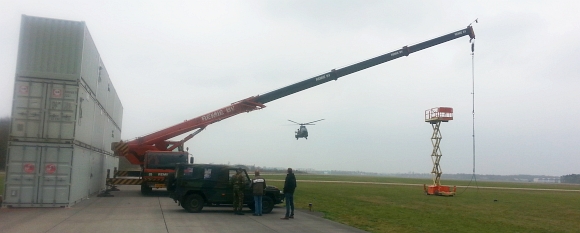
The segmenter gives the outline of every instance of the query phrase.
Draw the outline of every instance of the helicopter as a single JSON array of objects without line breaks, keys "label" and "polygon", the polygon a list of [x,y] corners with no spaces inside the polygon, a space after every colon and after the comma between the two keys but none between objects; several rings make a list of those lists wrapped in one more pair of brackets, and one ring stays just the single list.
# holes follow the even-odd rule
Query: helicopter
[{"label": "helicopter", "polygon": [[318,120],[306,123],[299,123],[291,120],[287,120],[294,123],[300,125],[300,128],[295,131],[295,137],[298,141],[299,138],[303,138],[307,139],[308,135],[308,133],[307,129],[305,125],[316,125],[312,123],[324,120],[325,119],[321,119],[319,120]]}]

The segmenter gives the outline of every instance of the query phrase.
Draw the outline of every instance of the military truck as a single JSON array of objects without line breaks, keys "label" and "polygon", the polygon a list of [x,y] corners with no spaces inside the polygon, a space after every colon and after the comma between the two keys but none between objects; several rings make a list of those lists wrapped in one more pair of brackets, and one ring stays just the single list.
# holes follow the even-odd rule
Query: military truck
[{"label": "military truck", "polygon": [[[233,204],[233,187],[230,182],[233,175],[236,174],[237,167],[225,165],[207,164],[177,164],[175,173],[170,174],[166,180],[166,185],[169,192],[169,196],[179,205],[187,211],[193,213],[200,212],[204,206],[214,206],[229,205]],[[270,213],[275,205],[283,202],[283,196],[281,191],[277,187],[267,185],[263,199],[263,213]],[[244,191],[244,204],[253,211],[255,209],[251,186],[251,180],[245,169],[242,169],[243,173],[247,180],[247,185]]]}]

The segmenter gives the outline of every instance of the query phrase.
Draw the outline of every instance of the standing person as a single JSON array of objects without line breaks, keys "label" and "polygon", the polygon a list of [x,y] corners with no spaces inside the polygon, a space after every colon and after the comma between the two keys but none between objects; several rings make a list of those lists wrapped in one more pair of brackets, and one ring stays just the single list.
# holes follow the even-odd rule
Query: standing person
[{"label": "standing person", "polygon": [[285,181],[283,191],[285,196],[286,202],[286,212],[285,216],[280,219],[287,220],[291,218],[294,219],[294,204],[293,195],[296,187],[297,187],[296,183],[296,179],[294,174],[292,170],[292,168],[288,168],[287,173],[288,173],[285,179]]},{"label": "standing person", "polygon": [[254,179],[252,180],[253,196],[254,196],[255,210],[254,216],[262,216],[262,198],[264,194],[264,190],[266,187],[266,183],[265,179],[260,176],[260,172],[256,169]]},{"label": "standing person", "polygon": [[244,213],[242,212],[244,196],[244,190],[246,183],[246,177],[243,176],[242,171],[240,168],[238,168],[235,175],[233,176],[231,181],[233,185],[233,202],[234,214],[239,215],[244,215]]}]

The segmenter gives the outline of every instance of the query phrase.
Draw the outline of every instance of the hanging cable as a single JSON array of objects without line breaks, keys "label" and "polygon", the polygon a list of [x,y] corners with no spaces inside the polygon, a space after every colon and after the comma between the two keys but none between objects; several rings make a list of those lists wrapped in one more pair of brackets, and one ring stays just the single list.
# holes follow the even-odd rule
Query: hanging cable
[{"label": "hanging cable", "polygon": [[471,45],[472,65],[472,115],[472,145],[473,165],[473,169],[472,178],[475,182],[476,187],[478,188],[475,170],[476,166],[476,149],[475,128],[475,83],[474,78],[475,80],[474,63],[474,41]]},{"label": "hanging cable", "polygon": [[[472,172],[472,176],[469,183],[468,184],[462,192],[463,193],[471,184],[471,182],[474,182],[478,192],[479,190],[479,186],[478,188],[475,170],[476,164],[476,150],[475,129],[475,87],[474,56],[474,47],[475,45],[474,40],[471,44],[472,69],[472,89],[471,93],[472,97],[472,168],[473,166]],[[473,22],[478,23],[478,19],[477,19]]]}]

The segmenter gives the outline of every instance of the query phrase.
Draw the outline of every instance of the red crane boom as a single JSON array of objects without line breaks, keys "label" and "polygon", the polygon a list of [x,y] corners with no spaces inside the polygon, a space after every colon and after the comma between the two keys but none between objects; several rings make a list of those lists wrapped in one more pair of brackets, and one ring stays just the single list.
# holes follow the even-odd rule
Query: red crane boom
[{"label": "red crane boom", "polygon": [[[176,148],[181,147],[186,141],[190,139],[210,124],[214,123],[241,113],[262,109],[266,106],[255,101],[256,97],[251,97],[234,103],[230,105],[222,108],[172,126],[133,140],[125,142],[113,143],[114,150],[125,156],[131,164],[142,164],[143,155],[148,151],[172,151]],[[180,141],[168,141],[169,139],[197,129],[197,131],[189,135]]]}]

